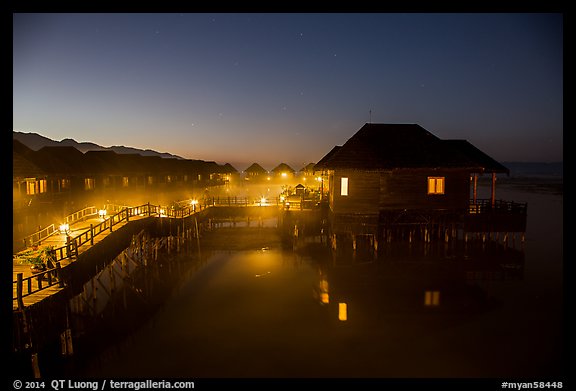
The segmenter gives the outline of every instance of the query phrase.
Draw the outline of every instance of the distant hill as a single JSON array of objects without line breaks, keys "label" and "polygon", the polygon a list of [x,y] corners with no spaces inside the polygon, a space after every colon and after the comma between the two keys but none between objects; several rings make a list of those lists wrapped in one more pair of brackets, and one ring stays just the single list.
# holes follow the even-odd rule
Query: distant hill
[{"label": "distant hill", "polygon": [[60,141],[56,141],[35,133],[28,133],[16,131],[13,131],[13,138],[19,141],[31,149],[36,151],[46,146],[71,146],[84,153],[88,151],[109,150],[113,151],[119,154],[131,154],[136,153],[145,156],[158,156],[164,158],[172,158],[183,159],[182,157],[168,153],[163,153],[148,149],[144,150],[131,147],[119,146],[103,147],[94,143],[88,142],[78,142],[73,139],[67,138]]}]

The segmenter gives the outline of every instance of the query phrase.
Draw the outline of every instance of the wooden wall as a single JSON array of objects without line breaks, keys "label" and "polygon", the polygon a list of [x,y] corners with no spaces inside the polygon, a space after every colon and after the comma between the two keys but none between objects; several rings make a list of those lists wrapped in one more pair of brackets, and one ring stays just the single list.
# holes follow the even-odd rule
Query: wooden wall
[{"label": "wooden wall", "polygon": [[[379,210],[394,209],[466,209],[470,198],[470,190],[469,173],[465,170],[448,170],[420,169],[416,170],[402,169],[400,170],[378,171],[338,170],[330,173],[330,205],[333,212],[345,214],[378,214]],[[444,194],[428,194],[428,176],[445,177],[445,189]],[[348,196],[340,195],[341,177],[348,177]]]},{"label": "wooden wall", "polygon": [[[379,205],[380,209],[466,209],[469,203],[470,185],[468,172],[460,170],[406,170],[384,171],[380,177],[380,192]],[[444,194],[428,194],[428,176],[445,178],[444,187]]]},{"label": "wooden wall", "polygon": [[[378,214],[379,209],[380,189],[380,173],[377,171],[338,170],[333,173],[330,188],[332,193],[331,202],[331,209],[336,213],[371,214]],[[341,196],[341,177],[348,177],[348,196]]]}]

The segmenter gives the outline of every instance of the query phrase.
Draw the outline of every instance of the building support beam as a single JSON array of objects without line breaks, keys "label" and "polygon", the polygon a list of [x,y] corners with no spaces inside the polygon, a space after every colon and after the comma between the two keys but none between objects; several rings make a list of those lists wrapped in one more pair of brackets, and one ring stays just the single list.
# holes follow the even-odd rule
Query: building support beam
[{"label": "building support beam", "polygon": [[495,205],[496,184],[496,174],[494,171],[492,174],[491,194],[491,205],[493,209]]}]

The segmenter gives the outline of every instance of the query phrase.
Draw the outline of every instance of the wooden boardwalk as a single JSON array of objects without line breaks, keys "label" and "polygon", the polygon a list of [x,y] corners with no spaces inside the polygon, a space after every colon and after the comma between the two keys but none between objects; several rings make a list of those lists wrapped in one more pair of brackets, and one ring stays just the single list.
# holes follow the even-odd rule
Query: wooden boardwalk
[{"label": "wooden boardwalk", "polygon": [[[180,208],[172,209],[166,207],[147,204],[136,206],[107,205],[105,218],[99,217],[98,211],[93,207],[86,208],[68,217],[79,216],[80,220],[71,223],[67,233],[61,233],[53,227],[45,232],[33,234],[26,243],[30,244],[26,249],[14,255],[13,260],[13,309],[18,309],[35,304],[63,289],[63,283],[60,278],[61,269],[76,261],[78,256],[97,244],[112,233],[130,222],[150,217],[185,218],[208,208],[221,206],[248,207],[257,205],[264,206],[262,199],[250,200],[246,198],[227,197],[222,199],[214,198],[207,200],[202,204],[188,200],[182,201]],[[38,256],[50,247],[51,263],[57,266],[38,273],[33,273],[28,262],[23,263],[22,258]],[[276,198],[273,202],[266,201],[266,206],[278,206],[280,201]]]},{"label": "wooden boardwalk", "polygon": [[[23,285],[22,306],[30,306],[50,296],[63,289],[58,282],[55,268],[39,273],[33,273],[29,264],[22,261],[23,255],[39,255],[43,248],[50,247],[55,249],[55,255],[60,267],[63,268],[76,261],[78,256],[97,244],[112,233],[130,222],[145,218],[155,213],[159,214],[160,207],[150,206],[146,213],[133,213],[133,210],[140,207],[126,207],[117,214],[106,219],[96,216],[91,216],[73,224],[67,233],[56,232],[43,240],[41,246],[30,247],[13,255],[13,309],[18,309],[18,274],[22,276]],[[95,234],[95,227],[104,227]],[[130,218],[121,217],[122,212]],[[69,244],[78,243],[77,247]],[[70,254],[65,250],[70,247]]]}]

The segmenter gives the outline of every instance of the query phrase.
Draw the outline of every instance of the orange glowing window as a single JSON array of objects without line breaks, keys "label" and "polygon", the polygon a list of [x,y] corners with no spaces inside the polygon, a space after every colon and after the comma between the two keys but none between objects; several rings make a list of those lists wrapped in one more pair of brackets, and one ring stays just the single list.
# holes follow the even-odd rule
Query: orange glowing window
[{"label": "orange glowing window", "polygon": [[424,302],[425,306],[439,306],[440,302],[440,292],[438,291],[425,291],[425,293]]},{"label": "orange glowing window", "polygon": [[341,321],[347,321],[347,304],[342,302],[340,303],[339,304],[339,312],[338,319]]},{"label": "orange glowing window", "polygon": [[445,184],[444,186],[445,178],[443,177],[428,177],[428,194],[444,194],[444,192]]},{"label": "orange glowing window", "polygon": [[94,178],[85,178],[84,181],[84,189],[87,190],[93,190],[95,186],[95,182]]},{"label": "orange glowing window", "polygon": [[125,176],[122,179],[122,186],[124,187],[128,187],[129,185],[129,177]]},{"label": "orange glowing window", "polygon": [[47,191],[47,181],[44,179],[40,179],[42,180],[38,180],[38,192],[41,193],[46,193]]},{"label": "orange glowing window", "polygon": [[37,180],[33,179],[27,179],[26,182],[26,194],[29,195],[33,195],[37,194],[46,193],[47,191],[47,181],[44,179]]},{"label": "orange glowing window", "polygon": [[348,196],[348,178],[346,177],[342,177],[341,180],[341,196]]}]

